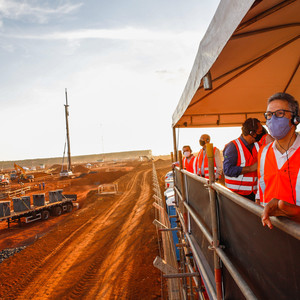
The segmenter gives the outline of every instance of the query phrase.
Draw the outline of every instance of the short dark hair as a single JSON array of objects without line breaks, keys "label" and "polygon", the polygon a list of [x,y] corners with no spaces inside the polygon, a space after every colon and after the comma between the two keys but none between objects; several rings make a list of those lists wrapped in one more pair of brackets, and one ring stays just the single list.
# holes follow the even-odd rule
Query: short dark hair
[{"label": "short dark hair", "polygon": [[189,148],[192,153],[192,150],[190,146],[188,145],[186,145],[182,147],[182,150],[187,147]]},{"label": "short dark hair", "polygon": [[242,125],[242,132],[244,136],[250,135],[251,132],[256,132],[257,128],[258,130],[258,124],[261,122],[256,118],[248,118]]},{"label": "short dark hair", "polygon": [[297,100],[291,95],[287,93],[280,92],[271,96],[268,100],[268,104],[275,100],[282,100],[288,102],[289,107],[291,111],[292,111],[294,115],[298,116],[299,114],[299,104]]}]

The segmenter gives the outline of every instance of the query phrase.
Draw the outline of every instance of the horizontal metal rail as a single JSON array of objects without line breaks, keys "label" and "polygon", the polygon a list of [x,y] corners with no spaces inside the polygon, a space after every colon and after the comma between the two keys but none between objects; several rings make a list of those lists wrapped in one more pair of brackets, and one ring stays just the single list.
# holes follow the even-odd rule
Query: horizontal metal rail
[{"label": "horizontal metal rail", "polygon": [[[222,261],[224,265],[227,269],[245,297],[252,300],[257,299],[253,292],[226,254],[219,245],[213,245],[213,238],[206,225],[201,221],[193,208],[188,205],[188,203],[184,202],[184,206],[187,210],[190,216],[195,222],[208,241],[212,246],[212,250],[216,251],[216,253]],[[231,191],[225,187],[217,183],[213,183],[209,186],[218,193],[224,196],[238,205],[259,217],[261,217],[264,208]],[[272,217],[272,223],[278,228],[299,240],[300,240],[300,225],[287,219],[281,220],[275,217]],[[201,274],[207,285],[209,291],[215,298],[215,291],[209,279],[206,271],[197,252],[197,250],[189,234],[186,232],[186,237],[193,252],[195,260],[201,271]],[[207,180],[184,170],[180,171],[186,175],[204,184],[207,184]],[[174,187],[175,192],[181,197],[180,193],[177,187]],[[180,217],[181,223],[183,221]],[[180,211],[178,211],[179,216]]]},{"label": "horizontal metal rail", "polygon": [[194,258],[201,272],[201,276],[203,277],[204,282],[205,282],[210,294],[214,298],[212,299],[217,299],[216,291],[209,278],[205,268],[201,260],[193,243],[189,235],[190,234],[186,234],[186,237],[188,241],[190,247],[193,253]]},{"label": "horizontal metal rail", "polygon": [[213,243],[213,239],[212,236],[205,226],[201,220],[199,220],[193,209],[186,203],[184,203],[184,205],[197,225],[208,241],[211,245],[213,251],[214,249],[232,276],[244,295],[247,299],[256,299],[255,295],[253,293],[247,284],[234,266],[230,261],[229,259],[223,250],[215,245],[214,247]]},{"label": "horizontal metal rail", "polygon": [[190,177],[206,185],[208,182],[209,181],[205,178],[201,176],[194,174],[182,169],[181,172]]},{"label": "horizontal metal rail", "polygon": [[183,197],[182,197],[181,193],[176,186],[174,186],[174,190],[181,200],[182,201],[183,201]]},{"label": "horizontal metal rail", "polygon": [[184,203],[184,205],[190,214],[190,215],[193,219],[204,235],[210,244],[213,244],[213,239],[212,235],[206,227],[204,223],[200,220],[198,218],[193,208],[186,203]]},{"label": "horizontal metal rail", "polygon": [[[249,201],[243,197],[235,193],[223,186],[217,183],[213,183],[212,186],[216,191],[225,196],[232,201],[238,205],[253,213],[258,216],[261,217],[261,216],[263,212],[263,207],[260,206],[251,201]],[[296,239],[300,240],[300,224],[297,223],[288,219],[281,220],[276,217],[271,217],[272,223],[275,226],[281,230],[296,238]]]},{"label": "horizontal metal rail", "polygon": [[[206,226],[199,218],[193,208],[188,205],[188,203],[184,202],[184,206],[187,210],[194,221],[206,238],[211,245],[212,250],[216,251],[217,254],[238,286],[245,297],[252,300],[257,299],[255,295],[250,288],[226,254],[218,245],[213,245],[213,239],[212,235],[209,231]],[[238,195],[218,184],[212,184],[212,188],[218,192],[224,195],[235,203],[246,209],[251,212],[258,216],[261,216],[263,209],[262,207],[252,202],[246,200],[242,197]],[[195,259],[201,271],[201,273],[207,285],[210,292],[215,293],[214,289],[212,286],[207,273],[199,257],[193,242],[188,234],[186,234],[186,237],[192,250],[194,254]],[[288,231],[287,233],[291,234],[294,236],[289,223],[286,228]],[[194,178],[203,183],[202,179],[198,180],[198,176],[196,179],[194,174],[189,175],[187,171],[186,175]],[[178,190],[175,186],[175,192],[178,193]],[[295,231],[296,236],[300,231]],[[186,173],[184,170],[183,173]],[[184,220],[180,220],[181,222]]]},{"label": "horizontal metal rail", "polygon": [[159,231],[177,231],[181,229],[177,227],[173,228],[163,228],[157,230]]},{"label": "horizontal metal rail", "polygon": [[169,274],[164,274],[163,277],[168,278],[177,278],[190,277],[199,276],[199,273],[197,272],[193,272],[191,273],[185,273]]},{"label": "horizontal metal rail", "polygon": [[[218,183],[212,183],[211,187],[215,190],[229,199],[240,206],[260,217],[263,212],[263,207],[254,203],[235,193]],[[299,240],[300,240],[300,224],[297,223],[286,218],[284,219],[280,219],[276,217],[271,217],[272,224],[279,229],[285,232]],[[208,180],[204,178],[191,173],[185,170],[180,170],[181,172],[190,177],[204,184],[208,184]],[[174,190],[178,189],[174,185]]]},{"label": "horizontal metal rail", "polygon": [[176,212],[178,216],[180,223],[184,232],[188,232],[187,231],[184,220],[182,214],[176,206]]},{"label": "horizontal metal rail", "polygon": [[214,248],[217,254],[220,258],[223,263],[224,264],[236,283],[247,300],[256,300],[257,298],[254,294],[251,289],[237,270],[223,250],[220,247],[216,247]]},{"label": "horizontal metal rail", "polygon": [[10,198],[14,196],[17,196],[18,194],[22,194],[26,192],[27,191],[31,190],[31,187],[29,186],[25,187],[23,187],[23,188],[8,192],[7,193],[8,197]]}]

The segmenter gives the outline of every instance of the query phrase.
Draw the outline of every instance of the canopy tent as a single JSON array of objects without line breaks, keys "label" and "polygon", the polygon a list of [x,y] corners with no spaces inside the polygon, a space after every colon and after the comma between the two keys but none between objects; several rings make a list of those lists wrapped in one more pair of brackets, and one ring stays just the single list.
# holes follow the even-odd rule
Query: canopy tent
[{"label": "canopy tent", "polygon": [[[246,118],[255,117],[264,122],[263,112],[264,114],[268,97],[277,92],[286,92],[292,94],[298,101],[300,97],[300,72],[299,68],[300,56],[300,0],[230,0],[222,0],[201,43],[188,81],[173,116],[172,124],[173,128],[180,127],[200,127],[239,126]],[[211,76],[212,84],[212,90],[204,90],[203,80]]]}]

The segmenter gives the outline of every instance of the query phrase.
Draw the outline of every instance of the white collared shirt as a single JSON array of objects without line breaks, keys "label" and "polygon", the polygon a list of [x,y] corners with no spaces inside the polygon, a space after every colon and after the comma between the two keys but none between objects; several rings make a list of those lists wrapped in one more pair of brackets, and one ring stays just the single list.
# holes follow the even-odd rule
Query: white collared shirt
[{"label": "white collared shirt", "polygon": [[282,169],[281,168],[287,160],[288,157],[290,159],[292,156],[300,146],[300,136],[297,132],[296,134],[296,138],[293,144],[288,150],[288,151],[283,153],[283,154],[278,150],[275,144],[277,142],[274,142],[272,146],[273,148],[277,163],[278,169]]},{"label": "white collared shirt", "polygon": [[[275,141],[272,146],[274,151],[275,156],[278,168],[278,169],[282,169],[281,168],[287,160],[288,157],[290,159],[291,157],[296,151],[300,146],[300,136],[297,132],[296,134],[296,138],[292,146],[288,149],[287,153],[287,155],[285,151],[283,154],[276,148]],[[258,199],[260,198],[259,191],[259,180],[258,182],[258,187],[257,191],[258,191],[256,195],[256,199]]]}]

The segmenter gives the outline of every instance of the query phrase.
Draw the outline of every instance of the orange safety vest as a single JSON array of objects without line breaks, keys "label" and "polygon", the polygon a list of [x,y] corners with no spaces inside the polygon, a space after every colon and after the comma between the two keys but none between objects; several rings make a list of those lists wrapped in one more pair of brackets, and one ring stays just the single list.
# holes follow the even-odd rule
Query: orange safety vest
[{"label": "orange safety vest", "polygon": [[[256,194],[257,188],[257,171],[253,172],[242,174],[237,177],[230,177],[225,175],[225,186],[231,190],[241,195],[250,195],[252,192]],[[247,147],[244,144],[240,138],[236,139],[236,140],[232,141],[236,147],[238,155],[237,166],[244,167],[252,165],[257,162],[257,156],[259,149],[258,143],[254,143],[254,146],[251,153]]]},{"label": "orange safety vest", "polygon": [[260,149],[258,156],[258,171],[259,183],[260,201],[263,206],[267,203],[273,198],[276,198],[287,202],[296,205],[300,206],[300,168],[299,164],[300,158],[300,148],[297,149],[289,159],[285,162],[283,166],[279,170],[277,163],[273,147],[272,148],[273,142]]},{"label": "orange safety vest", "polygon": [[182,162],[183,166],[183,169],[185,169],[189,172],[193,173],[197,173],[195,171],[194,165],[195,157],[196,156],[192,155],[191,159],[188,161],[186,157],[184,157]]},{"label": "orange safety vest", "polygon": [[266,139],[267,138],[269,134],[267,132],[266,134],[262,136],[262,137],[258,143],[260,147],[261,147],[267,144]]},{"label": "orange safety vest", "polygon": [[[203,161],[203,149],[201,149],[197,156],[197,161],[196,165],[197,167],[196,171],[198,175],[202,175],[201,173],[201,169]],[[206,151],[204,158],[204,177],[208,179],[209,179],[209,175],[208,160],[207,153]],[[214,168],[215,178],[216,176],[216,169],[217,171],[215,159],[214,160]],[[215,146],[214,149],[214,155],[215,157],[216,148]]]}]

